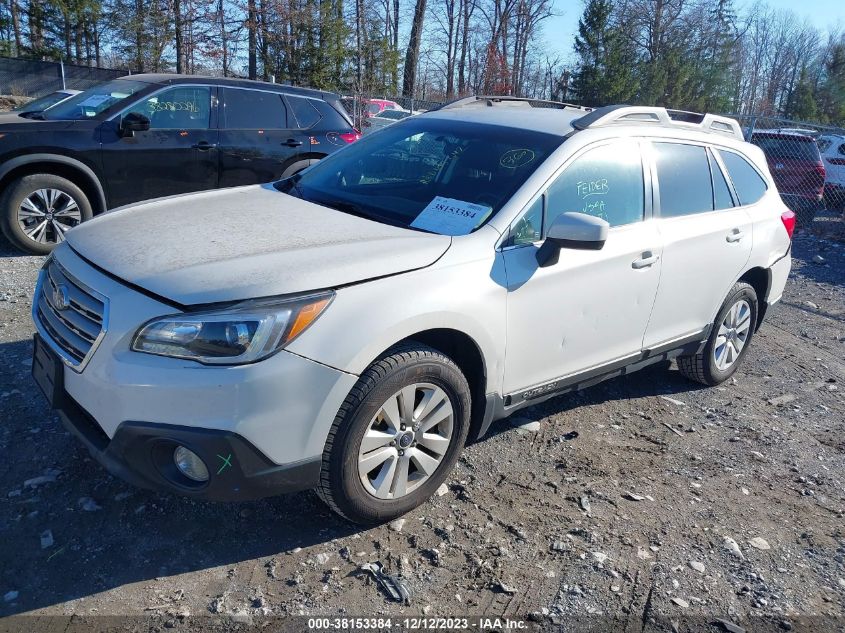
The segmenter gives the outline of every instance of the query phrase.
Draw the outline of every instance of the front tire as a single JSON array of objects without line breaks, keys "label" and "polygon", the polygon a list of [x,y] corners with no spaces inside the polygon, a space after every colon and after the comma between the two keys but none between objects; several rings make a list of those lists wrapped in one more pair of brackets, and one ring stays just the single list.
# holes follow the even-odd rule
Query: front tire
[{"label": "front tire", "polygon": [[682,374],[691,380],[710,386],[721,384],[734,374],[751,343],[758,317],[758,298],[753,287],[745,282],[738,282],[734,286],[722,306],[715,320],[706,344],[699,354],[688,356],[682,356],[677,359],[678,367]]},{"label": "front tire", "polygon": [[329,434],[323,456],[321,479],[317,493],[332,510],[351,521],[362,524],[376,524],[394,519],[420,505],[437,490],[450,473],[460,454],[468,433],[470,410],[470,390],[466,379],[453,361],[441,352],[421,344],[411,343],[390,349],[364,372],[340,408]]},{"label": "front tire", "polygon": [[32,174],[17,179],[8,186],[0,199],[0,228],[12,245],[25,252],[37,255],[48,255],[55,246],[63,241],[66,231],[93,217],[91,205],[83,191],[68,179],[52,174]]}]

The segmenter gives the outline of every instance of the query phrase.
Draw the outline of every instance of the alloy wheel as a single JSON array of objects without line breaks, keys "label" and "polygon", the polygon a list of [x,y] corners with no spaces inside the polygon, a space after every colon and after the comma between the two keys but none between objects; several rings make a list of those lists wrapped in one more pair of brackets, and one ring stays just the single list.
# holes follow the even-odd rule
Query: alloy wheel
[{"label": "alloy wheel", "polygon": [[746,343],[750,334],[752,310],[749,301],[740,298],[729,310],[719,328],[713,352],[716,366],[718,370],[725,371],[735,363]]},{"label": "alloy wheel", "polygon": [[396,499],[411,493],[427,481],[439,467],[452,441],[454,422],[454,414],[451,401],[443,389],[430,383],[416,383],[402,388],[384,402],[367,427],[360,444],[358,459],[358,471],[361,482],[368,493],[379,499]]},{"label": "alloy wheel", "polygon": [[27,196],[19,206],[17,217],[21,229],[30,240],[42,244],[59,243],[65,240],[64,234],[70,229],[78,225],[82,220],[82,215],[76,201],[67,193],[58,189],[47,188],[37,190]]}]

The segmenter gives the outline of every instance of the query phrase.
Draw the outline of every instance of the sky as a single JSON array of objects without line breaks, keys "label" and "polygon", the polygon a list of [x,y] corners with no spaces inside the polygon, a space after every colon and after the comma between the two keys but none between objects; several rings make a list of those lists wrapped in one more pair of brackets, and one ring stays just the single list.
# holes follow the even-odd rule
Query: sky
[{"label": "sky", "polygon": [[[569,61],[573,56],[572,47],[579,20],[584,8],[584,0],[553,0],[555,16],[548,19],[544,25],[544,36],[549,49],[557,52],[562,60]],[[845,0],[805,0],[801,3],[794,0],[765,0],[769,6],[779,9],[789,9],[801,17],[806,17],[817,27],[824,30],[838,26],[845,28]],[[740,1],[735,4],[740,12],[753,3]]]}]

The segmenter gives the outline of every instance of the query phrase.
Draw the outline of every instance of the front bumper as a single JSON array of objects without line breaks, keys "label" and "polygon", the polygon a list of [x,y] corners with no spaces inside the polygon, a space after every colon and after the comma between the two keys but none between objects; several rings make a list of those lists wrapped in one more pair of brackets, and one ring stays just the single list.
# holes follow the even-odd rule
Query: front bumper
[{"label": "front bumper", "polygon": [[[311,487],[315,482],[331,423],[358,377],[284,350],[257,363],[238,366],[206,366],[187,360],[154,356],[129,350],[136,329],[150,318],[176,313],[179,309],[133,289],[89,265],[65,245],[60,245],[52,254],[75,279],[108,299],[108,328],[82,368],[60,363],[55,381],[61,385],[53,402],[67,426],[109,471],[133,484],[211,499],[246,499]],[[181,443],[203,457],[212,479],[206,486],[191,485],[189,480],[169,478],[173,449]],[[57,350],[42,327],[38,330],[50,350]]]},{"label": "front bumper", "polygon": [[[321,458],[314,458],[281,466],[273,463],[249,442],[237,434],[227,431],[131,421],[121,423],[113,437],[109,438],[93,418],[66,394],[57,410],[65,427],[82,442],[94,459],[113,475],[137,487],[180,494],[202,499],[218,501],[243,501],[313,488],[319,483]],[[200,456],[206,465],[210,476],[207,482],[195,482],[182,475],[174,465],[173,452],[177,446],[185,446]]]}]

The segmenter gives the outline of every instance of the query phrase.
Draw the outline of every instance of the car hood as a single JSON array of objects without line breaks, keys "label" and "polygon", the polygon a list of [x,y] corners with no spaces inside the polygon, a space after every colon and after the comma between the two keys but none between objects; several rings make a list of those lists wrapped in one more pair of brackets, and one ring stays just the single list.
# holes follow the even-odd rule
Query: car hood
[{"label": "car hood", "polygon": [[88,261],[121,279],[179,304],[191,305],[306,292],[339,286],[425,267],[435,262],[450,246],[452,238],[390,226],[327,208],[280,192],[268,185],[219,190],[154,200],[113,211],[72,229],[66,236],[70,247]]}]

